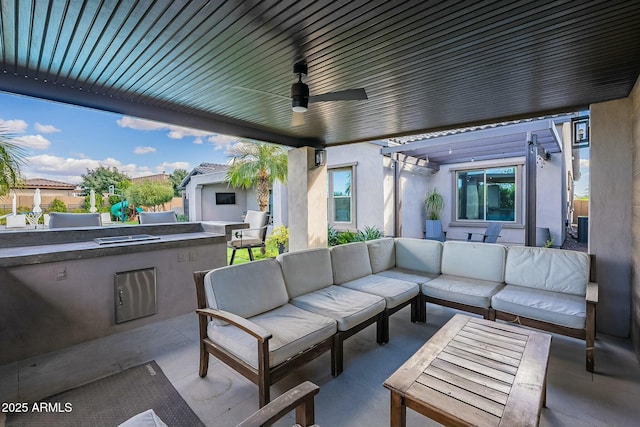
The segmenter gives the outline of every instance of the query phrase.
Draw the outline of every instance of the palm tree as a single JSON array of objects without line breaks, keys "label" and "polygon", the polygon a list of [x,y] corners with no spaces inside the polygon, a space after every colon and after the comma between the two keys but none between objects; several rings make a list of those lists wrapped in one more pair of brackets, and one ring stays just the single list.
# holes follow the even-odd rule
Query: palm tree
[{"label": "palm tree", "polygon": [[265,143],[243,141],[229,148],[229,154],[231,158],[231,165],[227,173],[226,181],[234,187],[247,189],[255,187],[257,192],[257,198],[259,209],[263,212],[267,210],[269,201],[269,191],[271,184],[275,181],[284,182],[287,178],[287,152],[283,147]]},{"label": "palm tree", "polygon": [[15,188],[21,181],[20,168],[24,164],[25,152],[24,148],[12,142],[13,136],[4,129],[0,129],[0,195],[6,195],[11,188]]}]

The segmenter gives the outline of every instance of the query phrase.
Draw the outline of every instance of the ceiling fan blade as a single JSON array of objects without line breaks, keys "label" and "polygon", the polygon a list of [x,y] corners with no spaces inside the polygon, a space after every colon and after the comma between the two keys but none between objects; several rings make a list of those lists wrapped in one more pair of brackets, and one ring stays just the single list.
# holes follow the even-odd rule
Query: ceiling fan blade
[{"label": "ceiling fan blade", "polygon": [[305,114],[303,113],[296,112],[292,112],[291,127],[301,126],[305,124]]},{"label": "ceiling fan blade", "polygon": [[367,100],[368,98],[366,92],[364,88],[357,89],[352,89],[327,93],[323,94],[309,96],[309,102],[339,101],[346,100]]}]

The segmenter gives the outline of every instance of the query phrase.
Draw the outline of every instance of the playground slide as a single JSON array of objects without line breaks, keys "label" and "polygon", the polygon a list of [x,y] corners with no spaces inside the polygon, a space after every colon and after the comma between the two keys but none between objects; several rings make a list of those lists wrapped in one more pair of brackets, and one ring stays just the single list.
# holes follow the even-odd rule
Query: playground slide
[{"label": "playground slide", "polygon": [[[126,199],[125,201],[116,203],[117,204],[112,205],[111,210],[111,214],[118,219],[122,219],[122,208],[123,210],[124,208],[126,216],[125,221],[128,217],[128,213],[126,215],[126,211],[129,206],[129,203]],[[144,210],[141,208],[136,207],[136,212],[141,212]]]}]

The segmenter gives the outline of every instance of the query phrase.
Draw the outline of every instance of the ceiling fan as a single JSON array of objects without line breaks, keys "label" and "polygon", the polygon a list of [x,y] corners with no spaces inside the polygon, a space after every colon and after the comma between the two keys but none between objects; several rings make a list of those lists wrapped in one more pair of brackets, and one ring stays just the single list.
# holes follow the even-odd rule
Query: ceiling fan
[{"label": "ceiling fan", "polygon": [[292,84],[291,89],[291,93],[292,109],[293,113],[291,125],[296,126],[304,124],[305,121],[303,113],[307,111],[309,103],[333,101],[356,100],[367,100],[368,98],[364,88],[353,89],[331,92],[315,95],[310,95],[308,85],[302,81],[302,76],[308,74],[308,67],[305,61],[294,64],[293,71],[298,77],[298,81]]}]

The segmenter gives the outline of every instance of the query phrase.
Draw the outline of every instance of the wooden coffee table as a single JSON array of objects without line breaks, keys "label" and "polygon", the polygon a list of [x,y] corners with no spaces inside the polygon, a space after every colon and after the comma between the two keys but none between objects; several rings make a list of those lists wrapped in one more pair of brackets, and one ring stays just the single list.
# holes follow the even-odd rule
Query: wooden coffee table
[{"label": "wooden coffee table", "polygon": [[384,386],[391,391],[391,427],[406,426],[406,407],[410,408],[446,426],[537,426],[546,397],[546,375],[551,335],[509,325],[457,314],[405,363],[385,381]]}]

